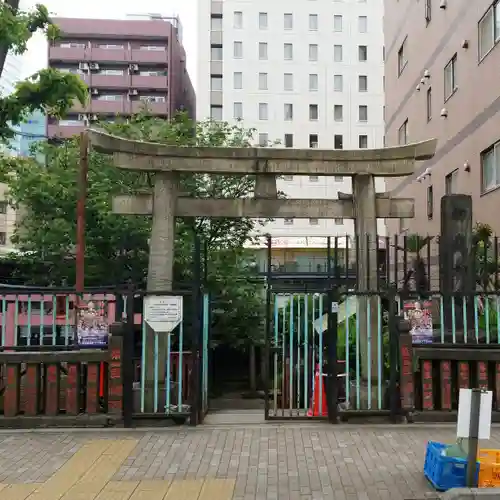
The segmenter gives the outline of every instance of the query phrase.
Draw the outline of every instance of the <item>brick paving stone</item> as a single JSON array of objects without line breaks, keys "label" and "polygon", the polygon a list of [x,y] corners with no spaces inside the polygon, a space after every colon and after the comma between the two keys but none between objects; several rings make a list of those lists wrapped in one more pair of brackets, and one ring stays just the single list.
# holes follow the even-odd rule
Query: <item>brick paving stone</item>
[{"label": "brick paving stone", "polygon": [[[316,500],[379,500],[383,499],[402,500],[414,497],[423,497],[431,491],[422,474],[425,446],[428,439],[453,443],[455,431],[454,426],[331,426],[319,423],[315,426],[294,424],[280,425],[231,426],[224,428],[209,427],[165,429],[153,432],[137,431],[125,432],[42,432],[16,433],[0,432],[0,483],[44,483],[58,470],[89,440],[134,438],[139,443],[117,470],[112,481],[170,480],[218,478],[235,480],[233,500],[311,499]],[[500,436],[494,430],[488,448],[500,448]]]}]

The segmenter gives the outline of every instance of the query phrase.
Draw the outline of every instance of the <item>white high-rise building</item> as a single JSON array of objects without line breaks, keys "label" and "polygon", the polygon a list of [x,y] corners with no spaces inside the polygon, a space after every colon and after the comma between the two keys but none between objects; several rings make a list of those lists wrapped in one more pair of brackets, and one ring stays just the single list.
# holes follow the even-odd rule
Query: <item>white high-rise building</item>
[{"label": "white high-rise building", "polygon": [[[197,115],[199,119],[210,118],[229,121],[242,120],[244,127],[256,129],[255,142],[263,144],[280,140],[280,147],[336,149],[374,148],[383,146],[384,131],[383,46],[383,0],[199,0]],[[290,198],[336,198],[338,192],[351,192],[351,179],[346,177],[291,176],[278,181],[278,187]],[[278,219],[264,228],[274,236],[329,236],[353,234],[353,220]],[[380,220],[379,234],[383,234],[384,226]],[[383,191],[383,182],[377,188]]]}]

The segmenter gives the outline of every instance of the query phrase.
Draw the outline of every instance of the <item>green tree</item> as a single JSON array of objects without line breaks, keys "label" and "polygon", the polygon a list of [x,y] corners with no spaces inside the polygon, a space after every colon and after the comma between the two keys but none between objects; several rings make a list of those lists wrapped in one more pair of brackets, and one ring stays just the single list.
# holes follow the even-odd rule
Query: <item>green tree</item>
[{"label": "green tree", "polygon": [[[0,96],[0,140],[5,140],[14,136],[10,126],[19,124],[32,112],[39,110],[56,117],[63,115],[72,105],[75,99],[85,106],[87,99],[87,88],[85,84],[76,74],[64,73],[52,68],[41,70],[26,80],[18,83],[14,92],[7,96]],[[27,49],[27,44],[33,34],[40,30],[44,32],[50,42],[58,37],[58,28],[50,22],[48,10],[42,5],[37,5],[33,11],[27,12],[19,10],[19,0],[8,0],[0,3],[0,77],[2,73],[8,51],[17,54],[23,54]]]},{"label": "green tree", "polygon": [[[74,250],[76,242],[76,202],[78,191],[79,138],[77,137],[59,146],[43,143],[38,146],[46,159],[46,165],[38,164],[34,158],[4,158],[0,164],[0,181],[8,184],[8,200],[16,208],[23,207],[25,214],[16,230],[13,241],[25,254],[21,260],[32,264],[30,281],[39,285],[72,285],[75,281]],[[217,304],[212,314],[213,334],[220,342],[230,341],[240,345],[250,338],[259,339],[262,331],[263,295],[258,285],[251,257],[242,245],[251,238],[256,222],[250,219],[183,219],[177,218],[174,279],[179,284],[193,281],[193,243],[195,233],[208,248],[208,290]],[[152,175],[120,170],[113,165],[111,157],[91,151],[89,157],[88,192],[86,208],[85,286],[111,285],[128,281],[145,284],[151,221],[148,217],[114,215],[111,208],[112,195],[151,191]],[[125,137],[186,146],[204,145],[219,146],[246,146],[250,144],[252,131],[225,123],[206,122],[194,123],[182,113],[169,122],[141,114],[125,121],[101,125],[111,133]],[[199,197],[242,197],[250,195],[254,187],[253,176],[221,176],[189,175],[181,178],[181,191],[189,195]],[[39,261],[46,263],[44,273],[37,272]]]}]

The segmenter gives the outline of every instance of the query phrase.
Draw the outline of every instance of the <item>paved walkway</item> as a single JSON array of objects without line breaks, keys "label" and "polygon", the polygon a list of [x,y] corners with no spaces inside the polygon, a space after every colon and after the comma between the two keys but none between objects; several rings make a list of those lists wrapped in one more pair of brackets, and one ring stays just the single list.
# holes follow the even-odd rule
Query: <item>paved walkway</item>
[{"label": "paved walkway", "polygon": [[[266,499],[401,500],[416,497],[422,498],[431,491],[422,475],[425,445],[428,439],[450,442],[454,439],[455,427],[367,426],[333,426],[318,424],[261,425],[218,427],[180,428],[152,431],[22,432],[0,432],[0,500],[262,500]],[[487,446],[500,448],[499,438],[494,438]]]}]

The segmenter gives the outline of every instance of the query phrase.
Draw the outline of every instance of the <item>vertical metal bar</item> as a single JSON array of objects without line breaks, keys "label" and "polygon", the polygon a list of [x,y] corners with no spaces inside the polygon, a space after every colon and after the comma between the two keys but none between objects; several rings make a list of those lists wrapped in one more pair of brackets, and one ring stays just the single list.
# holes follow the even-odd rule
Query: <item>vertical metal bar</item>
[{"label": "vertical metal bar", "polygon": [[204,406],[204,411],[208,410],[208,367],[209,345],[209,317],[210,297],[208,293],[205,293],[203,299],[203,384]]},{"label": "vertical metal bar", "polygon": [[64,330],[65,346],[69,346],[69,295],[65,295],[65,325]]},{"label": "vertical metal bar", "polygon": [[371,282],[371,277],[370,260],[370,240],[368,232],[365,236],[365,243],[366,247],[368,250],[366,253],[366,259],[365,266],[366,264],[366,269],[367,285],[369,291],[373,285]]},{"label": "vertical metal bar", "polygon": [[360,305],[359,296],[357,302],[356,327],[356,336],[355,340],[356,356],[356,408],[358,411],[360,408],[360,310],[359,312]]},{"label": "vertical metal bar", "polygon": [[456,344],[456,310],[455,301],[456,297],[454,296],[452,297],[451,298],[451,303],[452,323],[452,342]]},{"label": "vertical metal bar", "polygon": [[274,343],[273,358],[274,370],[273,379],[274,383],[273,385],[274,391],[273,395],[274,409],[274,416],[278,415],[277,414],[278,386],[278,354],[277,350],[279,345],[279,305],[278,296],[279,295],[275,294],[274,301]]},{"label": "vertical metal bar", "polygon": [[286,313],[288,305],[287,298],[286,300],[287,295],[283,294],[284,302],[283,300],[282,315],[282,335],[281,342],[282,348],[281,375],[281,379],[282,405],[281,403],[282,417],[285,413],[285,397],[286,389],[285,385],[286,377],[286,346],[287,342],[286,327],[286,322],[287,318]]},{"label": "vertical metal bar", "polygon": [[345,350],[346,348],[345,355],[346,377],[345,387],[346,395],[346,401],[347,407],[349,407],[350,399],[350,387],[351,383],[350,378],[350,323],[350,305],[349,296],[347,296],[345,302]]},{"label": "vertical metal bar", "polygon": [[474,326],[476,342],[477,344],[479,337],[479,324],[478,303],[478,296],[474,294],[473,298],[474,316]]},{"label": "vertical metal bar", "polygon": [[57,300],[56,295],[53,295],[52,306],[53,306],[52,315],[52,345],[55,346],[57,342]]},{"label": "vertical metal bar", "polygon": [[39,345],[43,345],[44,328],[45,320],[44,294],[41,295],[40,304],[40,315],[39,336]]},{"label": "vertical metal bar", "polygon": [[192,298],[193,311],[194,311],[192,326],[193,334],[191,344],[192,357],[191,362],[191,377],[185,382],[189,385],[188,390],[190,394],[190,426],[196,426],[203,420],[202,408],[202,368],[199,364],[203,362],[203,350],[199,348],[202,343],[203,331],[202,331],[200,314],[202,314],[201,308],[203,304],[201,294],[202,281],[201,274],[201,244],[199,236],[194,231],[193,279],[194,278]]},{"label": "vertical metal bar", "polygon": [[408,275],[408,259],[407,244],[408,246],[407,240],[407,236],[406,233],[403,237],[403,277],[405,285],[407,283]]},{"label": "vertical metal bar", "polygon": [[309,334],[308,327],[309,313],[309,309],[308,305],[309,301],[309,294],[307,293],[305,294],[304,305],[303,325],[304,333],[304,348],[303,352],[304,368],[304,376],[303,380],[304,384],[303,392],[304,396],[304,409],[307,410],[307,406],[309,401],[308,386],[308,379],[309,375],[308,371],[308,359],[309,351],[308,353]]},{"label": "vertical metal bar", "polygon": [[398,284],[398,246],[399,242],[398,239],[398,235],[394,235],[394,283],[397,288]]},{"label": "vertical metal bar", "polygon": [[171,338],[172,332],[170,332],[166,334],[167,336],[167,343],[166,364],[166,368],[165,379],[166,377],[165,386],[165,413],[170,415],[171,409],[171,380],[172,376],[171,371],[171,353],[172,355],[171,347],[172,341],[171,343]]},{"label": "vertical metal bar", "polygon": [[[323,413],[323,396],[322,398],[324,388],[323,387],[323,332],[320,326],[319,333],[319,348],[318,346],[319,354],[319,414],[322,415]],[[324,314],[323,299],[323,294],[321,294],[319,298],[319,312],[320,323],[322,326],[322,319]]]},{"label": "vertical metal bar", "polygon": [[182,398],[183,390],[183,379],[184,371],[183,367],[184,331],[184,326],[182,320],[179,325],[179,342],[178,365],[178,410],[179,412],[183,411],[183,402]]},{"label": "vertical metal bar", "polygon": [[289,321],[290,328],[289,343],[289,392],[290,390],[289,398],[289,404],[290,416],[293,412],[293,405],[294,395],[293,391],[294,383],[294,357],[293,353],[294,337],[294,294],[290,294]]},{"label": "vertical metal bar", "polygon": [[[6,340],[6,324],[7,308],[7,304],[6,297],[2,295],[2,336],[1,338],[2,342],[1,346],[5,348]],[[498,303],[498,298],[497,300],[497,305]],[[17,336],[17,331],[16,334]]]},{"label": "vertical metal bar", "polygon": [[159,372],[159,339],[158,334],[155,330],[154,335],[154,410],[153,408],[154,413],[158,413],[158,406]]},{"label": "vertical metal bar", "polygon": [[297,299],[297,409],[300,410],[301,408],[300,399],[302,386],[300,377],[301,371],[301,328],[302,324],[301,317],[301,294],[298,294]]},{"label": "vertical metal bar", "polygon": [[14,346],[18,346],[19,330],[19,324],[18,320],[19,314],[19,298],[17,294],[16,294],[15,298],[14,309]]},{"label": "vertical metal bar", "polygon": [[445,343],[444,328],[444,304],[443,295],[439,295],[440,305],[440,331],[441,343]]},{"label": "vertical metal bar", "polygon": [[265,313],[266,317],[265,333],[264,366],[264,391],[265,413],[265,419],[269,419],[269,383],[270,369],[269,365],[270,361],[271,334],[271,326],[272,318],[271,314],[272,292],[272,240],[270,236],[267,239],[267,268],[266,291],[266,309]]},{"label": "vertical metal bar", "polygon": [[[31,344],[31,339],[32,317],[32,309],[31,294],[28,294],[27,303],[27,345],[30,346]],[[42,317],[40,315],[40,321],[42,321]]]},{"label": "vertical metal bar", "polygon": [[123,412],[124,426],[128,428],[132,427],[132,421],[134,406],[134,396],[133,392],[134,376],[134,362],[133,364],[135,342],[134,341],[135,328],[134,319],[134,293],[131,287],[128,291],[125,313],[126,315],[126,329],[123,338],[123,381]]},{"label": "vertical metal bar", "polygon": [[486,343],[490,345],[490,299],[489,295],[485,295],[485,317],[486,337]]},{"label": "vertical metal bar", "polygon": [[[327,390],[328,418],[331,423],[336,423],[337,419],[338,382],[337,351],[337,345],[338,337],[337,333],[338,319],[338,300],[336,295],[332,286],[331,251],[331,238],[328,236],[327,243],[328,267],[328,289],[327,330],[328,334],[327,339],[327,367],[328,371],[327,375],[328,379]],[[335,302],[336,306],[334,311],[333,307]]]},{"label": "vertical metal bar", "polygon": [[141,385],[140,383],[141,391],[141,413],[144,413],[145,409],[145,388],[146,368],[147,356],[146,352],[147,334],[147,329],[146,324],[143,313],[141,316],[142,337],[141,340]]},{"label": "vertical metal bar", "polygon": [[399,350],[398,345],[399,344],[397,318],[396,314],[394,296],[393,294],[389,294],[390,299],[389,306],[389,352],[390,374],[390,411],[393,422],[396,422],[399,404],[399,397],[397,389],[398,379]]},{"label": "vertical metal bar", "polygon": [[367,303],[366,301],[367,307],[366,313],[367,317],[367,365],[368,363],[367,370],[368,385],[367,389],[368,405],[368,409],[371,409],[371,396],[372,368],[372,359],[371,344],[372,340],[371,321],[371,312],[370,301],[371,297],[369,295]]},{"label": "vertical metal bar", "polygon": [[426,260],[427,273],[428,281],[428,291],[431,291],[433,288],[431,282],[431,241],[432,241],[429,237],[426,249],[427,253]]},{"label": "vertical metal bar", "polygon": [[463,316],[464,334],[464,343],[467,343],[468,336],[467,333],[468,328],[467,321],[467,310],[468,302],[466,296],[462,297],[463,312]]},{"label": "vertical metal bar", "polygon": [[381,297],[379,294],[377,297],[377,341],[378,363],[377,386],[377,395],[378,407],[377,409],[382,410],[382,380],[383,372],[382,368],[384,364],[384,359],[382,337],[382,304]]}]

